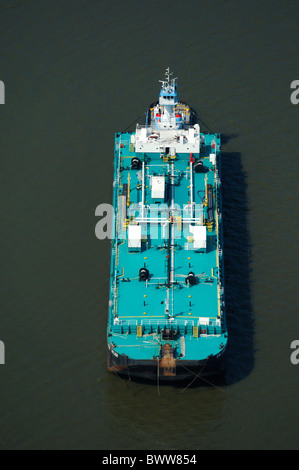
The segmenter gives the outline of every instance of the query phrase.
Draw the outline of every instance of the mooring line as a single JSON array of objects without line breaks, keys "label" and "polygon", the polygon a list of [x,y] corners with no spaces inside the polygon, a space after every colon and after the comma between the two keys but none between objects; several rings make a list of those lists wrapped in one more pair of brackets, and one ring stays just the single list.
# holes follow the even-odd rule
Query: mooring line
[{"label": "mooring line", "polygon": [[198,374],[196,374],[192,371],[186,367],[182,365],[182,367],[192,374],[195,375],[194,379],[189,383],[187,387],[186,387],[178,393],[182,393],[198,378],[199,378],[215,388],[218,389],[223,392],[227,392],[225,390],[220,387],[216,386],[216,385],[204,378],[200,376],[206,366],[207,363],[209,359],[208,357],[204,365]]},{"label": "mooring line", "polygon": [[194,379],[182,390],[178,393],[182,393],[188,388],[190,387],[188,386],[192,386],[191,385],[196,379],[200,377],[200,375],[204,369],[208,360],[208,357],[205,363],[202,368],[198,374],[196,374],[184,366],[181,366],[184,368],[194,375],[195,375]]}]

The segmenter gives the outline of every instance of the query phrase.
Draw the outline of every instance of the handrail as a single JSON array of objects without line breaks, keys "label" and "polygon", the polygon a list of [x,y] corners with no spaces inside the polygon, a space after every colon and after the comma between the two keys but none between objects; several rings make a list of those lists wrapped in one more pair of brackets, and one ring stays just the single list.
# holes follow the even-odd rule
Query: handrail
[{"label": "handrail", "polygon": [[208,317],[206,318],[202,317],[195,320],[187,319],[183,320],[181,319],[177,319],[171,320],[167,318],[163,319],[155,319],[154,317],[150,319],[134,319],[136,320],[130,319],[120,319],[118,316],[117,320],[118,320],[116,324],[128,326],[135,326],[139,325],[148,326],[166,326],[171,327],[178,326],[196,326],[200,325],[213,326],[220,326],[221,324],[220,319],[212,319]]}]

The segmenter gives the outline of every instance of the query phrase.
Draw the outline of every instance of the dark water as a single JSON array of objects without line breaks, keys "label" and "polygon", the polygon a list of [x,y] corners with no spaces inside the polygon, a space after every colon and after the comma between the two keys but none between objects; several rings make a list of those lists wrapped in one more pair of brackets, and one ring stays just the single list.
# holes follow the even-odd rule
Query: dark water
[{"label": "dark water", "polygon": [[[6,104],[1,106],[1,179],[0,183],[1,241],[1,301],[0,338],[6,345],[6,366],[0,366],[0,449],[298,449],[298,403],[299,367],[290,363],[290,342],[299,338],[298,301],[298,125],[299,107],[290,103],[290,83],[299,78],[298,51],[299,4],[293,1],[156,1],[34,0],[27,1],[1,0],[0,77],[6,85]],[[158,97],[160,79],[168,65],[179,78],[179,96],[192,105],[208,129],[223,134],[223,177],[227,302],[230,341],[227,382],[216,387],[205,384],[184,390],[168,386],[159,388],[135,383],[127,385],[105,371],[105,333],[107,310],[110,244],[95,238],[95,207],[112,199],[112,165],[114,132],[123,130],[139,116],[142,124],[147,106]]]}]

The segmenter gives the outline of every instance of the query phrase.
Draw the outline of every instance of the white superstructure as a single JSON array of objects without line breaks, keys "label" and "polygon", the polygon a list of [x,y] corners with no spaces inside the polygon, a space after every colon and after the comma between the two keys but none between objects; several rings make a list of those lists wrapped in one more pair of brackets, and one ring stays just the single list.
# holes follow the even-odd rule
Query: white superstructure
[{"label": "white superstructure", "polygon": [[168,67],[166,71],[166,80],[160,80],[162,84],[158,103],[151,109],[151,125],[141,126],[137,124],[136,131],[136,135],[132,135],[132,143],[134,144],[136,152],[143,152],[164,153],[174,155],[181,152],[199,153],[200,145],[200,128],[198,124],[190,125],[190,109],[179,102],[177,92],[176,79],[171,78],[171,74]]}]

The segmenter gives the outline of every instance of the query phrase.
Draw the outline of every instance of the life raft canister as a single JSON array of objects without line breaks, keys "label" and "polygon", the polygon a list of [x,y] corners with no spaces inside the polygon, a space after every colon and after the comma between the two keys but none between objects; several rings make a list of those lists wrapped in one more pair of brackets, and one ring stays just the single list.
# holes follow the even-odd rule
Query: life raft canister
[{"label": "life raft canister", "polygon": [[158,139],[159,135],[157,134],[151,134],[149,137],[149,139]]},{"label": "life raft canister", "polygon": [[155,117],[156,118],[156,122],[160,123],[161,121],[161,113],[157,113]]}]

